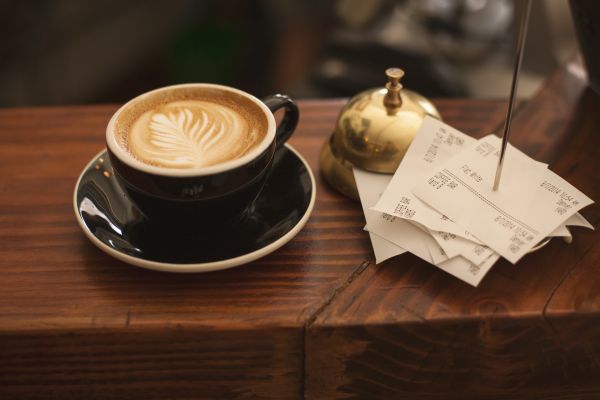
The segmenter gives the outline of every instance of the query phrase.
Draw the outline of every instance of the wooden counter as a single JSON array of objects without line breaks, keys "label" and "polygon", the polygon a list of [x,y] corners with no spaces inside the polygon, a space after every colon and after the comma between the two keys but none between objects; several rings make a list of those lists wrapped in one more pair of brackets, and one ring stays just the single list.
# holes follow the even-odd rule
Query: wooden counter
[{"label": "wooden counter", "polygon": [[[113,259],[92,245],[81,232],[72,210],[72,190],[82,168],[104,145],[104,128],[117,105],[83,106],[0,110],[0,399],[156,399],[238,398],[493,399],[598,399],[600,393],[600,232],[575,229],[572,245],[555,239],[544,249],[526,257],[516,266],[500,261],[476,289],[407,254],[375,266],[360,206],[336,193],[323,182],[318,172],[318,151],[332,129],[343,100],[300,100],[301,122],[290,143],[306,157],[318,178],[317,201],[313,215],[303,231],[286,246],[257,262],[226,271],[192,275],[167,274],[140,269]],[[600,198],[600,96],[585,88],[580,65],[572,62],[551,76],[539,94],[519,108],[513,124],[512,143],[540,160],[595,200]],[[477,138],[500,128],[506,107],[503,100],[440,100],[435,102],[446,122]],[[583,210],[584,216],[598,228],[600,208],[596,204]]]}]

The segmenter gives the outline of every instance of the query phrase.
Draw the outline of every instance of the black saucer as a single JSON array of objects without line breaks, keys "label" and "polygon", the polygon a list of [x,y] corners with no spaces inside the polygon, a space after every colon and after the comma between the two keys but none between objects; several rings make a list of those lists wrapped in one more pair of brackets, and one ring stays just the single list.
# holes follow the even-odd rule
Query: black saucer
[{"label": "black saucer", "polygon": [[204,272],[229,268],[247,263],[269,254],[291,240],[302,228],[308,220],[315,201],[315,180],[307,162],[292,148],[286,144],[276,155],[271,173],[262,192],[241,219],[218,226],[203,226],[201,221],[189,221],[197,226],[182,233],[171,227],[160,226],[144,216],[121,189],[112,172],[112,167],[105,151],[100,153],[85,167],[76,184],[74,194],[74,208],[77,220],[86,236],[97,246],[108,254],[125,262],[145,268],[173,272]]}]

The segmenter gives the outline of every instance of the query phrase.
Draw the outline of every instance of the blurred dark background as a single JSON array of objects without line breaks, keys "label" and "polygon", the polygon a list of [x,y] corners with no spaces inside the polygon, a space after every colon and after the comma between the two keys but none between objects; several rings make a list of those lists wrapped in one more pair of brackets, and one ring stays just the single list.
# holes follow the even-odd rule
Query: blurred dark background
[{"label": "blurred dark background", "polygon": [[[108,102],[122,102],[152,88],[183,82],[213,82],[235,86],[259,96],[282,91],[296,97],[346,97],[367,88],[384,85],[384,68],[397,65],[406,71],[405,86],[431,97],[504,97],[508,93],[512,71],[515,29],[519,12],[519,0],[303,0],[221,0],[217,1],[165,0],[148,1],[0,0],[0,107]],[[534,0],[520,92],[525,97],[533,93],[547,74],[577,49],[567,0]]]}]

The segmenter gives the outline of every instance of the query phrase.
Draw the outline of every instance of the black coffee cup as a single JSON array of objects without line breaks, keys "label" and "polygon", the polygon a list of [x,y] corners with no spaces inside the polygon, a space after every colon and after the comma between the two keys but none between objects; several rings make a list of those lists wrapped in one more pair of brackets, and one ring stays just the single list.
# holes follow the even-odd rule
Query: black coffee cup
[{"label": "black coffee cup", "polygon": [[[279,94],[268,97],[262,101],[249,94],[237,89],[225,86],[210,84],[186,84],[166,87],[149,92],[137,97],[124,105],[113,115],[107,127],[106,136],[108,154],[114,169],[114,174],[125,191],[147,218],[161,224],[172,224],[180,229],[187,230],[222,221],[229,221],[241,217],[257,197],[262,189],[271,168],[275,154],[292,134],[298,122],[299,112],[295,103],[288,96]],[[247,104],[260,110],[267,121],[263,139],[243,156],[211,166],[200,168],[174,169],[150,165],[138,160],[119,142],[115,129],[115,123],[121,115],[152,96],[174,93],[179,90],[196,91],[201,95],[203,90],[213,93],[221,91],[226,95],[240,100],[240,106]],[[277,126],[273,113],[283,108],[285,114]]]}]

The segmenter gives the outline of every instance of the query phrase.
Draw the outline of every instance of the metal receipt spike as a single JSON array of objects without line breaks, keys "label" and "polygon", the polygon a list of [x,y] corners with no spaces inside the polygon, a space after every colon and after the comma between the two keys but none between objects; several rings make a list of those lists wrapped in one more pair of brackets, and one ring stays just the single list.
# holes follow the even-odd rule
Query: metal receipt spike
[{"label": "metal receipt spike", "polygon": [[524,11],[521,20],[517,45],[515,63],[507,113],[505,121],[500,154],[498,161],[493,188],[494,192],[498,189],[499,185],[509,137],[510,126],[513,112],[514,104],[518,86],[518,81],[521,65],[523,52],[527,31],[531,6],[531,0],[525,0]]}]

